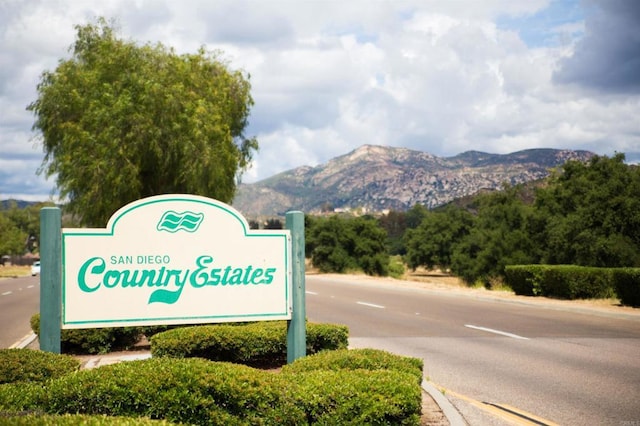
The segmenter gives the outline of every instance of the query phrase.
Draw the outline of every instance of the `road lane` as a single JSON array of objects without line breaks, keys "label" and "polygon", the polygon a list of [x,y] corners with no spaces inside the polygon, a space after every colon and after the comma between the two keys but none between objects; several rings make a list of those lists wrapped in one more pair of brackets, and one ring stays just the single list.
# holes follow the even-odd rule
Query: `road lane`
[{"label": "road lane", "polygon": [[[425,374],[436,384],[479,401],[512,406],[560,424],[577,425],[587,424],[616,425],[640,420],[640,404],[636,403],[640,390],[640,315],[621,315],[597,311],[595,315],[545,305],[481,298],[475,296],[367,283],[362,280],[351,282],[346,278],[332,278],[307,276],[307,288],[312,293],[307,295],[307,315],[310,320],[346,324],[350,329],[350,344],[354,347],[375,347],[425,359]],[[459,399],[452,398],[464,415],[478,420],[474,424],[503,424],[479,416],[476,409]],[[490,333],[481,328],[499,331],[504,334]],[[518,340],[507,334],[528,338]],[[385,307],[376,308],[358,302]]]},{"label": "road lane", "polygon": [[33,277],[28,276],[24,277],[0,279],[0,325],[0,348],[8,348],[26,336],[31,330],[29,321],[32,315],[39,312],[39,276]]}]

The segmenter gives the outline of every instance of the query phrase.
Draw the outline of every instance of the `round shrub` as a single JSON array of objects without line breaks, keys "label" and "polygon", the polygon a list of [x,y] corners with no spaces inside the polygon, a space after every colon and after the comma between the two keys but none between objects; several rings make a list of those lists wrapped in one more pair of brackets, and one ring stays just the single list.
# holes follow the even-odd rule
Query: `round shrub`
[{"label": "round shrub", "polygon": [[[68,329],[61,330],[61,350],[63,353],[78,354],[88,354],[107,353],[113,350],[120,349],[126,349],[132,346],[139,341],[142,335],[142,327],[119,327],[117,328]],[[40,313],[32,315],[30,322],[33,332],[38,336],[40,332]]]},{"label": "round shrub", "polygon": [[279,375],[236,364],[211,362],[203,359],[153,359],[126,362],[83,371],[57,379],[48,383],[44,392],[35,395],[30,407],[34,407],[48,413],[100,414],[131,417],[145,417],[197,425],[223,424],[227,425],[246,424],[295,424],[295,420],[304,414],[293,403],[293,398]]},{"label": "round shrub", "polygon": [[[256,366],[279,366],[286,363],[287,349],[287,326],[285,321],[268,321],[235,325],[226,324],[188,327],[174,329],[154,335],[151,339],[151,352],[154,357],[174,357],[178,358],[197,357],[208,359],[214,361],[224,361]],[[344,326],[325,324],[307,324],[307,353],[315,353],[323,350],[346,348],[348,343],[348,328]]]},{"label": "round shrub", "polygon": [[392,370],[339,370],[338,371],[320,370],[300,373],[295,375],[298,399],[297,406],[302,408],[305,413],[306,424],[341,425],[419,425],[422,402],[422,391],[412,375]]},{"label": "round shrub", "polygon": [[327,351],[297,359],[296,361],[283,367],[282,372],[283,374],[325,370],[337,371],[342,370],[392,370],[402,372],[413,375],[416,379],[418,383],[422,383],[423,362],[420,358],[407,357],[376,349],[365,348],[361,349]]},{"label": "round shrub", "polygon": [[80,367],[80,362],[71,356],[56,354],[28,349],[0,349],[0,384],[6,383],[23,382],[39,382],[65,375],[78,370]]}]

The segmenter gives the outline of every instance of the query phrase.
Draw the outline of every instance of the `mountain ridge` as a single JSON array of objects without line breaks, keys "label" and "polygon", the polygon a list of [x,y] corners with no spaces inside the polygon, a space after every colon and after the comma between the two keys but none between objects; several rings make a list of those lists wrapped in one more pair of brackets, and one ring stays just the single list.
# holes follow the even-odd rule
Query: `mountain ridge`
[{"label": "mountain ridge", "polygon": [[408,149],[366,144],[314,167],[303,166],[280,173],[255,183],[239,185],[236,197],[232,205],[247,217],[282,216],[286,211],[301,210],[307,213],[319,212],[323,210],[347,210],[359,208],[366,211],[407,210],[417,203],[432,208],[445,204],[457,198],[471,195],[480,191],[498,189],[505,183],[513,185],[541,179],[549,175],[551,169],[558,167],[570,160],[587,161],[596,154],[588,151],[553,149],[549,148],[529,149],[506,154],[494,154],[478,151],[467,151],[452,157],[439,157],[427,152]]}]

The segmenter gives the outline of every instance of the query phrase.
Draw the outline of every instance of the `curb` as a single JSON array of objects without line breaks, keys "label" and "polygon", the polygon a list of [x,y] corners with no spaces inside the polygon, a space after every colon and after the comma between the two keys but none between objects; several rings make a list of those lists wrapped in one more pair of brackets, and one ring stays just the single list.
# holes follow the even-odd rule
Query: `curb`
[{"label": "curb", "polygon": [[436,404],[440,407],[444,415],[447,419],[450,425],[451,426],[467,426],[467,424],[462,416],[449,400],[432,384],[423,379],[421,385],[423,390],[427,392],[434,400]]},{"label": "curb", "polygon": [[33,342],[37,337],[35,333],[31,333],[23,338],[18,342],[11,346],[10,347],[10,348],[14,348],[23,349],[25,348]]}]

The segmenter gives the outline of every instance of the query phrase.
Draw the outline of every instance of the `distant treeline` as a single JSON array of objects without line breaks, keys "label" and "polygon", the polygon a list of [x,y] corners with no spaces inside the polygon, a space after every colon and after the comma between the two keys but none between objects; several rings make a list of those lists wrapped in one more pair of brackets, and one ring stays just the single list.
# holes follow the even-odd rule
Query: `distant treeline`
[{"label": "distant treeline", "polygon": [[453,203],[431,211],[419,205],[406,212],[393,211],[380,217],[366,216],[355,218],[341,216],[307,217],[307,255],[320,270],[339,272],[358,268],[369,274],[387,275],[389,271],[389,255],[400,255],[411,269],[423,266],[448,271],[471,284],[480,282],[487,286],[503,279],[506,264],[567,264],[601,267],[640,267],[640,167],[624,164],[625,154],[617,154],[613,157],[596,156],[586,163],[570,161],[542,182],[535,185],[504,186],[503,190],[477,195],[465,203]]}]

